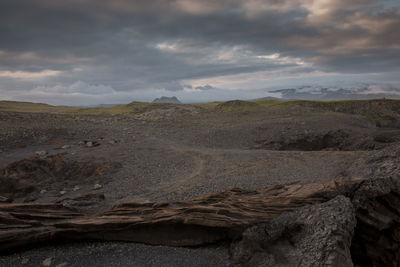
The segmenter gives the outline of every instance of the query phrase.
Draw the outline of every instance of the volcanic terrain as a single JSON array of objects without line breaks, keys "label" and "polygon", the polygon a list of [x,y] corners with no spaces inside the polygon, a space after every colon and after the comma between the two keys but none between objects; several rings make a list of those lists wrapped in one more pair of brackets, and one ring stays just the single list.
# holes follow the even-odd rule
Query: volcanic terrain
[{"label": "volcanic terrain", "polygon": [[[0,215],[0,262],[0,266],[119,266],[123,265],[152,266],[235,266],[284,266],[301,265],[326,264],[400,266],[400,203],[399,181],[400,167],[400,100],[339,101],[329,102],[264,100],[260,101],[235,101],[202,104],[138,103],[100,108],[57,107],[40,104],[0,101]],[[32,228],[36,227],[32,220],[40,221],[40,215],[29,215],[30,210],[43,203],[52,204],[43,214],[63,211],[63,225],[74,222],[69,216],[81,216],[88,226],[78,230],[70,225],[69,233],[84,232],[93,224],[102,225],[105,216],[125,216],[132,207],[120,203],[136,203],[135,214],[143,219],[147,228],[140,228],[135,238],[107,237],[108,225],[116,225],[116,221],[104,223],[104,228],[91,230],[86,238],[69,240],[68,235],[45,237],[38,235],[21,240],[8,232],[21,223]],[[151,228],[159,218],[158,211],[168,218],[161,227]],[[161,236],[167,233],[178,237],[170,244]],[[265,211],[264,201],[271,198],[273,209]],[[382,249],[374,249],[368,240],[372,236]],[[179,214],[175,207],[197,207]],[[271,229],[268,239],[258,232]],[[142,243],[114,243],[110,241],[133,241]],[[160,238],[149,235],[137,236],[152,231]],[[225,216],[211,219],[207,213]],[[130,216],[118,219],[118,223],[129,220]],[[58,224],[51,231],[61,232]],[[314,249],[322,255],[309,254]],[[381,215],[373,217],[371,209]],[[290,201],[297,190],[301,193]],[[219,232],[214,229],[224,229],[224,235]],[[209,239],[197,239],[200,235]]]}]

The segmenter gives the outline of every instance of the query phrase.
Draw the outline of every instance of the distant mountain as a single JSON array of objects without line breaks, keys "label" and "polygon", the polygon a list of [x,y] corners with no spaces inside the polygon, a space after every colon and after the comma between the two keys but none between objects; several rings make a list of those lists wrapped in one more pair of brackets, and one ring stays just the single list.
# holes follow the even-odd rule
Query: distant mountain
[{"label": "distant mountain", "polygon": [[175,96],[171,97],[162,96],[162,97],[154,99],[152,102],[155,103],[166,103],[181,104],[181,103]]},{"label": "distant mountain", "polygon": [[361,100],[366,99],[389,98],[400,98],[400,87],[398,86],[379,84],[358,84],[360,85],[344,86],[333,86],[329,87],[323,86],[301,86],[296,88],[278,89],[280,90],[269,91],[269,93],[280,93],[282,99],[291,100],[297,99],[300,100],[352,100],[359,99]]}]

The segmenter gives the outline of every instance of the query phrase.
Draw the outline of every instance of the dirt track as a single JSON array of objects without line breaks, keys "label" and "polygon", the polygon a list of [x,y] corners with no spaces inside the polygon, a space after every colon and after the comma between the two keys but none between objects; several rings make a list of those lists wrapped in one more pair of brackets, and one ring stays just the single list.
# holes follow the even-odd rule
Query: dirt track
[{"label": "dirt track", "polygon": [[[228,112],[203,110],[194,114],[177,114],[173,117],[154,121],[141,120],[119,116],[82,116],[20,113],[1,113],[2,129],[0,168],[12,162],[35,156],[35,151],[48,151],[46,156],[58,154],[69,164],[87,164],[91,162],[101,165],[112,164],[116,167],[97,178],[93,176],[82,182],[45,184],[24,198],[15,198],[16,202],[29,201],[60,201],[92,193],[104,193],[105,197],[99,208],[109,207],[120,201],[151,201],[188,199],[202,195],[236,187],[248,189],[255,189],[269,185],[298,182],[303,183],[332,179],[342,177],[363,177],[368,175],[368,166],[362,165],[362,159],[367,158],[375,153],[376,149],[381,149],[394,143],[374,142],[374,136],[383,133],[389,133],[396,138],[400,131],[393,129],[378,128],[362,116],[345,114],[310,111],[302,107],[280,107],[261,110],[237,111]],[[346,133],[346,140],[331,140],[323,148],[324,135],[338,131]],[[85,146],[84,141],[91,141],[100,145],[91,147]],[[303,143],[295,145],[308,137],[310,141],[305,148]],[[93,189],[95,183],[104,186],[98,190]],[[80,186],[80,190],[72,190],[75,185]],[[271,143],[281,144],[272,148]],[[339,147],[345,142],[345,149]],[[61,196],[59,191],[67,191]],[[45,193],[38,193],[44,189]]]}]

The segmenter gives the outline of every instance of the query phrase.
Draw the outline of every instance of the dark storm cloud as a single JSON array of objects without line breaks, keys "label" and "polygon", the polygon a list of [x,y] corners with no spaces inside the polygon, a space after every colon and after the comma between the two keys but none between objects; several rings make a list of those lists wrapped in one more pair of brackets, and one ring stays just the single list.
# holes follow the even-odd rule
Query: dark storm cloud
[{"label": "dark storm cloud", "polygon": [[[285,70],[299,72],[299,68],[305,72],[316,71],[354,73],[364,72],[371,73],[400,70],[400,35],[396,32],[400,25],[400,13],[398,5],[384,5],[384,1],[374,0],[330,0],[322,1],[300,0],[286,1],[264,0],[203,1],[185,0],[128,1],[74,0],[57,1],[51,0],[3,0],[0,4],[0,79],[10,79],[10,72],[21,72],[19,76],[26,80],[11,87],[23,88],[42,85],[39,78],[25,78],[32,72],[43,72],[43,85],[71,84],[81,80],[91,84],[111,85],[117,92],[145,88],[162,88],[173,91],[185,89],[181,82],[187,80],[264,71],[274,71]],[[48,75],[47,70],[59,71],[59,75]]]}]

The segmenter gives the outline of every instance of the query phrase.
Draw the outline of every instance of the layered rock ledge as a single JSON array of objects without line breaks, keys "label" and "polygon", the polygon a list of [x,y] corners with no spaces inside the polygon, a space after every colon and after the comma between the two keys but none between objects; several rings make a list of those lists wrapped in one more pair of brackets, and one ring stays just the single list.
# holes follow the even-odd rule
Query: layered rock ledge
[{"label": "layered rock ledge", "polygon": [[231,259],[236,265],[253,266],[299,266],[348,266],[357,265],[400,266],[400,177],[389,177],[375,180],[351,179],[342,179],[324,183],[315,183],[303,185],[295,184],[267,187],[256,191],[236,189],[224,191],[188,201],[152,203],[121,203],[105,213],[94,215],[88,215],[77,209],[51,203],[0,204],[0,251],[4,253],[45,242],[61,242],[83,240],[142,242],[148,244],[159,244],[171,246],[196,246],[225,241],[231,242]]}]

